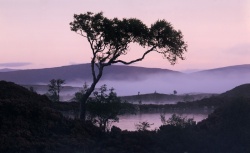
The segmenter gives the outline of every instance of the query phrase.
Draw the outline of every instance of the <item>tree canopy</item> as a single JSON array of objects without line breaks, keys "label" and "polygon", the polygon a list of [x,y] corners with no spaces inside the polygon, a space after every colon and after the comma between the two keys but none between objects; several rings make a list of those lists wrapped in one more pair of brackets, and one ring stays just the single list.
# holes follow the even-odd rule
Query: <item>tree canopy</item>
[{"label": "tree canopy", "polygon": [[[168,22],[164,20],[159,20],[152,24],[151,27],[147,27],[143,22],[138,19],[134,18],[127,19],[125,18],[121,20],[117,18],[111,19],[104,17],[102,12],[96,14],[89,12],[85,14],[74,15],[74,21],[70,23],[71,27],[71,30],[76,32],[87,39],[90,44],[92,50],[93,56],[92,60],[98,64],[106,66],[115,63],[131,64],[139,61],[143,60],[146,55],[151,52],[156,52],[162,54],[164,58],[168,59],[171,64],[175,64],[178,58],[184,59],[183,54],[187,49],[187,44],[183,41],[183,36],[180,30],[175,30],[172,25]],[[137,43],[144,48],[146,48],[146,50],[140,58],[129,61],[125,61],[118,59],[122,55],[126,55],[128,51],[129,45],[131,43]]]}]

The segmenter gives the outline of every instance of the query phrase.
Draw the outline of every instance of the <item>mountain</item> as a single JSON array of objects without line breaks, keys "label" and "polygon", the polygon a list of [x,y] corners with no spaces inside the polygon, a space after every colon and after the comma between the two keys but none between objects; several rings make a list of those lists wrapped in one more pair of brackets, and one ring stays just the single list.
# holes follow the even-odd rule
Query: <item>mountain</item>
[{"label": "mountain", "polygon": [[237,76],[242,75],[240,76],[248,75],[249,77],[250,73],[250,64],[245,64],[243,65],[237,65],[224,67],[212,69],[200,71],[192,73],[192,75],[214,75],[218,76],[225,77],[225,75],[228,76]]},{"label": "mountain", "polygon": [[141,102],[141,104],[176,104],[177,102],[194,101],[200,100],[206,98],[213,96],[216,96],[217,94],[204,93],[188,94],[177,95],[171,94],[152,93],[151,93],[147,94],[145,94],[126,96],[122,96],[121,99],[125,100],[131,103],[138,104]]},{"label": "mountain", "polygon": [[[250,64],[245,65],[239,65],[206,70],[187,74],[166,69],[154,68],[148,68],[132,66],[114,65],[105,68],[103,76],[97,86],[97,89],[100,85],[107,84],[109,88],[114,87],[119,96],[135,95],[139,92],[142,94],[158,92],[156,93],[172,94],[175,89],[180,94],[193,93],[191,92],[200,93],[222,93],[230,89],[242,84],[250,83]],[[86,82],[90,84],[92,80],[90,64],[82,64],[78,65],[74,65],[51,68],[27,70],[20,70],[8,72],[0,72],[0,80],[12,81],[18,84],[27,85],[35,85],[40,84],[47,85],[51,79],[64,79],[67,86],[80,87]]]},{"label": "mountain", "polygon": [[4,72],[17,71],[17,69],[13,69],[5,68],[4,69],[0,69],[0,72]]},{"label": "mountain", "polygon": [[198,89],[197,91],[209,93],[222,93],[231,88],[233,88],[239,85],[243,84],[250,83],[250,64],[246,64],[244,65],[237,65],[213,69],[205,70],[189,74],[187,74],[189,79],[190,84],[192,83],[191,89],[192,88]]},{"label": "mountain", "polygon": [[[81,64],[79,65],[74,65],[66,66],[51,68],[39,69],[23,70],[7,72],[0,72],[0,80],[4,80],[14,82],[20,84],[47,84],[51,79],[55,79],[59,78],[65,80],[67,81],[65,82],[73,82],[79,80],[89,81],[92,80],[90,65],[91,64]],[[148,76],[148,75],[161,74],[169,74],[173,75],[178,74],[182,74],[182,73],[165,69],[155,68],[146,68],[140,67],[130,66],[112,65],[114,66],[107,67],[105,68],[102,80],[139,80]]]},{"label": "mountain", "polygon": [[177,106],[180,107],[193,107],[200,108],[204,107],[208,108],[212,108],[221,106],[226,105],[232,101],[242,101],[240,100],[248,101],[249,103],[250,97],[250,84],[244,84],[237,86],[221,94],[217,95],[212,95],[212,96],[191,102],[179,102]]}]

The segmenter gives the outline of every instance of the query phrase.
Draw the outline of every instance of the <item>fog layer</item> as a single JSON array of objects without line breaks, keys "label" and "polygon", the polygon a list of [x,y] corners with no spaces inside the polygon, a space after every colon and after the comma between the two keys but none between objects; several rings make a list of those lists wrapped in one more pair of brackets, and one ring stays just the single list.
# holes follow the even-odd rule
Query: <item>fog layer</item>
[{"label": "fog layer", "polygon": [[[193,74],[173,75],[169,75],[160,73],[158,74],[150,75],[146,76],[142,79],[138,80],[139,79],[133,80],[122,80],[116,81],[106,80],[102,80],[98,83],[97,88],[104,84],[107,84],[109,88],[114,87],[119,96],[132,95],[136,95],[139,91],[141,94],[146,93],[152,93],[156,92],[159,93],[172,94],[175,89],[177,94],[196,93],[222,93],[235,87],[242,84],[249,83],[250,81],[250,73],[246,74],[239,74],[229,75],[225,74],[221,75],[216,75],[211,73]],[[85,81],[84,80],[78,80],[75,82],[70,82],[66,85],[78,86],[82,86]],[[86,81],[89,85],[92,82]]]}]

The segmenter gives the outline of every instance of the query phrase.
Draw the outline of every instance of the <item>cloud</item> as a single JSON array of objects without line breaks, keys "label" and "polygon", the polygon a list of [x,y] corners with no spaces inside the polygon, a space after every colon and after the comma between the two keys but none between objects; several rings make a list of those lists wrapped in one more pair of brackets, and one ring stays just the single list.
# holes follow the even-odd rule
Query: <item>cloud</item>
[{"label": "cloud", "polygon": [[23,62],[11,62],[9,63],[0,63],[0,67],[20,67],[30,65],[33,63]]}]

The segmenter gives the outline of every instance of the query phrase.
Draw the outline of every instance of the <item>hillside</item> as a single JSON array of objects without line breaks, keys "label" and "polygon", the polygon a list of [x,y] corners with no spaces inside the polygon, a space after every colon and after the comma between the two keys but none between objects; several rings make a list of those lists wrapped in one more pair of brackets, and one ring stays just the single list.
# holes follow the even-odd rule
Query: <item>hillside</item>
[{"label": "hillside", "polygon": [[240,85],[221,94],[211,96],[211,97],[206,98],[198,100],[191,102],[179,102],[177,106],[176,104],[176,107],[181,107],[185,108],[192,107],[203,108],[201,107],[212,108],[210,107],[215,108],[225,105],[227,105],[227,103],[233,100],[243,99],[245,100],[249,100],[250,98],[250,84],[242,84],[244,85]]},{"label": "hillside", "polygon": [[[51,68],[40,69],[22,70],[7,72],[0,72],[0,80],[4,80],[14,82],[20,84],[39,84],[43,83],[47,84],[51,79],[55,79],[59,78],[65,80],[69,83],[70,82],[76,82],[80,80],[88,81],[92,80],[90,65],[91,64],[81,64],[79,65],[74,65],[66,66]],[[182,74],[179,72],[173,71],[165,69],[153,68],[147,68],[131,66],[111,65],[113,66],[107,67],[105,68],[102,80],[136,80],[144,78],[145,76],[157,74],[161,73],[164,74],[172,74],[170,75],[178,74]]]},{"label": "hillside", "polygon": [[44,105],[46,103],[50,103],[50,102],[46,96],[42,96],[37,94],[38,93],[31,92],[27,89],[12,82],[0,81],[0,100],[16,100],[33,101],[40,101],[37,103],[41,104],[40,103]]},{"label": "hillside", "polygon": [[63,153],[74,152],[78,152],[81,150],[85,150],[87,146],[92,146],[94,140],[99,134],[99,130],[91,125],[86,125],[76,120],[75,121],[64,118],[61,113],[52,108],[52,102],[48,100],[48,98],[29,91],[25,88],[10,82],[0,81],[0,148],[0,152],[9,153],[14,153],[18,152],[23,153],[46,153],[59,152]]},{"label": "hillside", "polygon": [[192,75],[214,75],[224,77],[222,76],[226,77],[239,76],[244,77],[245,75],[249,76],[250,74],[250,64],[247,64],[243,65],[237,65],[224,67],[211,69],[207,70],[200,71],[192,73]]},{"label": "hillside", "polygon": [[238,86],[222,94],[221,95],[221,96],[228,97],[239,97],[250,98],[250,84],[244,84],[239,86]]},{"label": "hillside", "polygon": [[13,69],[5,68],[4,69],[0,69],[0,72],[4,72],[17,71],[17,69]]},{"label": "hillside", "polygon": [[[217,153],[226,152],[237,153],[246,152],[250,152],[250,148],[249,144],[250,140],[250,99],[237,98],[233,98],[228,100],[224,105],[216,109],[213,113],[208,116],[208,118],[198,123],[197,127],[200,129],[200,138],[205,137],[207,139],[199,139],[200,148],[209,148],[205,152],[209,153],[214,152],[219,152]],[[211,147],[205,147],[209,145]]]},{"label": "hillside", "polygon": [[178,102],[192,101],[199,100],[205,98],[207,98],[218,94],[201,93],[191,94],[184,94],[178,95],[170,94],[154,93],[150,93],[148,94],[144,94],[127,96],[123,96],[121,97],[122,99],[127,101],[131,103],[138,104],[140,100],[142,104],[174,104]]}]

